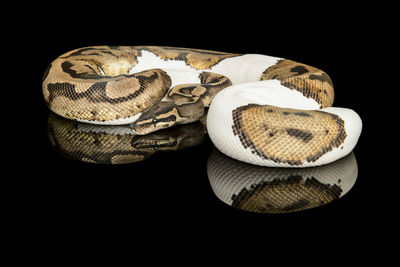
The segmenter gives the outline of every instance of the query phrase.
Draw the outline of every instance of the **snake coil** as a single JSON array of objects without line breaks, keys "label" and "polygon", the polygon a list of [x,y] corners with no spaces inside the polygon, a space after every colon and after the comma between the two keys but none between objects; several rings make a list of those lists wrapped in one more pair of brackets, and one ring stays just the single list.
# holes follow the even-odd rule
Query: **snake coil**
[{"label": "snake coil", "polygon": [[215,146],[223,153],[238,160],[256,165],[276,167],[306,167],[327,164],[345,156],[353,150],[361,133],[362,123],[357,113],[349,109],[331,107],[334,99],[333,83],[326,73],[308,65],[280,58],[256,54],[234,54],[221,52],[182,48],[147,46],[94,46],[77,49],[66,53],[55,59],[46,70],[43,80],[43,94],[46,103],[52,111],[63,117],[85,123],[111,125],[129,124],[132,134],[143,135],[179,124],[187,124],[203,118],[207,108],[207,131]]}]

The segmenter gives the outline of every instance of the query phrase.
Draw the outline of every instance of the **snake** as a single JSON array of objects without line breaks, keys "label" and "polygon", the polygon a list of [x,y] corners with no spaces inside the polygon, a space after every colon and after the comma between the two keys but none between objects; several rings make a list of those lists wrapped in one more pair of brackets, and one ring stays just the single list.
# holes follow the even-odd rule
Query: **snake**
[{"label": "snake", "polygon": [[90,46],[73,50],[61,55],[50,63],[43,76],[42,91],[46,105],[55,113],[65,118],[82,123],[102,125],[128,125],[131,132],[136,135],[146,135],[181,124],[187,124],[197,122],[206,115],[207,134],[218,150],[230,157],[240,161],[260,166],[297,168],[323,165],[337,160],[352,152],[361,134],[362,122],[360,117],[353,109],[333,107],[334,95],[333,82],[327,73],[315,67],[287,59],[258,54],[240,54],[198,49],[161,46]]}]

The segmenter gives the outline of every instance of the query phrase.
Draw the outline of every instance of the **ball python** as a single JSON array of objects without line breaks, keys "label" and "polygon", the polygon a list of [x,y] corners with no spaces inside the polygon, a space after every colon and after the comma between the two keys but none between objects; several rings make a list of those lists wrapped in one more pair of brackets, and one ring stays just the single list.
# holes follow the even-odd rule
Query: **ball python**
[{"label": "ball python", "polygon": [[250,212],[265,213],[285,213],[304,210],[313,208],[327,204],[343,196],[350,191],[356,181],[358,173],[358,166],[353,152],[346,156],[332,163],[325,165],[312,168],[272,168],[257,166],[237,161],[226,156],[214,148],[214,150],[209,158],[207,164],[207,171],[210,184],[213,191],[218,198],[225,203],[235,208]]},{"label": "ball python", "polygon": [[282,58],[256,54],[237,54],[186,48],[147,46],[93,46],[73,50],[58,57],[49,66],[45,72],[43,79],[42,89],[45,102],[52,111],[63,117],[85,123],[111,125],[128,124],[132,132],[138,135],[144,135],[179,124],[191,123],[200,119],[207,110],[207,131],[212,141],[221,152],[235,159],[260,166],[281,167],[305,167],[322,165],[336,160],[350,153],[355,146],[361,133],[362,123],[357,113],[349,109],[332,107],[334,96],[333,84],[329,76],[323,71],[311,66]]}]

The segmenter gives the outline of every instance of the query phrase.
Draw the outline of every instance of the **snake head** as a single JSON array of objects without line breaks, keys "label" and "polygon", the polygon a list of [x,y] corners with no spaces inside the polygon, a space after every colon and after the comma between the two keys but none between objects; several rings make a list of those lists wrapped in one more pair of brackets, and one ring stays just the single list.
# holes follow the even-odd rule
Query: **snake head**
[{"label": "snake head", "polygon": [[156,131],[174,126],[177,122],[178,118],[180,117],[175,103],[172,101],[167,101],[165,102],[161,102],[155,106],[150,109],[146,111],[134,122],[130,126],[131,130],[136,134],[141,135],[145,135],[150,133]]}]

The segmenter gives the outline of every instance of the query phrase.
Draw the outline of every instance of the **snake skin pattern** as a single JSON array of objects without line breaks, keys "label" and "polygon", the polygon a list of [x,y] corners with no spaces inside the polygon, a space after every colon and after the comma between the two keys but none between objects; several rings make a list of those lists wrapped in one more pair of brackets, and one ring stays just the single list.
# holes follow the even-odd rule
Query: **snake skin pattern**
[{"label": "snake skin pattern", "polygon": [[162,151],[174,151],[188,148],[199,145],[203,141],[205,134],[205,126],[200,122],[182,125],[168,129],[159,131],[146,135],[136,135],[131,132],[129,126],[107,126],[86,124],[65,119],[51,112],[48,118],[48,138],[53,147],[64,156],[74,160],[99,164],[111,164],[113,165],[135,163],[148,159],[155,153]]},{"label": "snake skin pattern", "polygon": [[222,201],[231,206],[248,212],[267,213],[285,213],[310,209],[327,204],[345,195],[355,184],[358,172],[357,163],[353,152],[339,160],[327,165],[311,168],[269,168],[251,165],[231,159],[215,149],[207,162],[207,170],[210,183],[215,195]]},{"label": "snake skin pattern", "polygon": [[105,125],[128,125],[131,133],[142,136],[181,124],[193,123],[203,118],[208,108],[207,121],[207,131],[215,146],[226,155],[241,161],[263,166],[280,167],[306,167],[327,164],[349,154],[356,144],[361,132],[362,125],[360,117],[352,110],[332,107],[334,96],[333,83],[326,73],[312,66],[285,59],[255,54],[239,54],[184,48],[147,46],[96,46],[77,49],[64,54],[54,60],[44,74],[42,91],[46,103],[53,112],[68,119],[85,123]]}]

